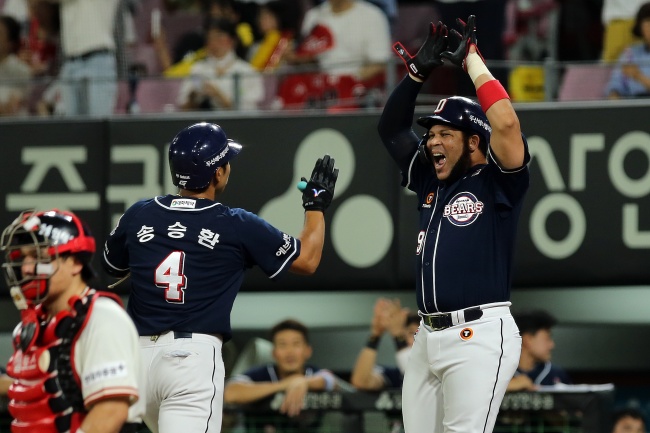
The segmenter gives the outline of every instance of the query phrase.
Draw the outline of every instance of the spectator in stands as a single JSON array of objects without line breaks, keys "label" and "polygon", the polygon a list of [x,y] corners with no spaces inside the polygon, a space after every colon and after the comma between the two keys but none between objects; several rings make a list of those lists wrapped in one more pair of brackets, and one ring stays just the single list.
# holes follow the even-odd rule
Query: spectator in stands
[{"label": "spectator in stands", "polygon": [[295,64],[301,64],[317,62],[322,72],[334,75],[351,75],[362,81],[370,80],[384,73],[386,65],[390,57],[391,41],[388,19],[377,6],[362,0],[326,0],[325,2],[308,10],[304,16],[301,32],[303,40],[295,51],[288,51],[285,57],[288,62]]},{"label": "spectator in stands", "polygon": [[61,83],[62,108],[64,112],[55,114],[74,115],[108,116],[113,113],[117,95],[117,64],[115,54],[114,24],[120,0],[50,0],[60,4],[61,26],[61,42],[64,59],[59,76]]},{"label": "spectator in stands", "polygon": [[645,420],[642,412],[634,408],[626,408],[615,411],[613,418],[613,426],[612,433],[646,433]]},{"label": "spectator in stands", "polygon": [[602,54],[602,60],[606,62],[615,62],[626,48],[639,41],[638,36],[633,33],[633,28],[635,24],[635,16],[642,4],[647,0],[603,0],[601,15],[602,23],[604,28]]},{"label": "spectator in stands", "polygon": [[552,364],[550,360],[555,343],[552,337],[551,329],[557,324],[557,320],[550,314],[543,310],[533,310],[512,314],[521,334],[522,344],[520,359],[518,367],[508,386],[507,391],[537,390],[540,385],[551,386],[559,383],[570,384],[570,380],[566,372],[561,368]]},{"label": "spectator in stands", "polygon": [[239,57],[244,58],[254,39],[253,30],[249,23],[242,21],[234,0],[201,0],[201,12],[205,20],[204,29],[200,31],[189,31],[181,36],[173,48],[169,46],[164,28],[161,28],[159,33],[154,36],[153,43],[164,75],[169,78],[188,77],[192,65],[198,61],[203,59],[208,55],[205,48],[207,27],[213,20],[226,19],[234,23],[238,42],[235,51]]},{"label": "spectator in stands", "polygon": [[272,0],[259,6],[257,21],[258,29],[262,35],[261,40],[253,44],[249,51],[249,60],[253,67],[260,71],[269,71],[275,69],[279,64],[285,51],[292,46],[294,38],[297,33],[298,21],[299,18],[296,13],[298,7],[293,0]]},{"label": "spectator in stands", "polygon": [[609,82],[606,89],[606,95],[611,99],[615,99],[627,97],[645,97],[650,96],[650,2],[642,4],[637,13],[635,23],[632,32],[636,36],[641,37],[642,41],[627,48],[619,58],[616,66],[613,71]]},{"label": "spectator in stands", "polygon": [[247,431],[290,431],[307,432],[318,431],[321,417],[301,414],[304,397],[308,391],[332,391],[338,389],[338,379],[332,372],[306,364],[312,354],[307,326],[295,320],[289,319],[277,323],[271,330],[270,337],[273,344],[273,356],[275,363],[252,368],[241,375],[232,376],[226,383],[224,393],[224,404],[244,405],[264,399],[283,391],[284,396],[279,409],[282,416],[278,418],[267,417],[258,420],[248,416],[246,420],[250,424]]},{"label": "spectator in stands", "polygon": [[33,76],[56,76],[59,71],[60,62],[58,57],[60,44],[59,36],[60,30],[60,26],[59,5],[50,2],[46,0],[28,0],[28,20],[27,24],[28,28],[23,30],[27,34],[27,38],[23,41],[23,45],[19,55],[23,61],[30,65]]},{"label": "spectator in stands", "polygon": [[[375,391],[387,388],[398,388],[402,386],[403,374],[411,347],[420,322],[420,318],[417,313],[409,312],[407,308],[402,308],[399,299],[391,300],[384,298],[380,298],[376,301],[370,328],[370,336],[365,347],[361,349],[351,374],[351,382],[358,390]],[[386,333],[390,334],[395,342],[395,350],[396,367],[376,365],[378,346],[382,336]]]},{"label": "spectator in stands", "polygon": [[31,74],[29,65],[19,59],[17,55],[20,44],[20,25],[14,18],[7,16],[0,16],[0,116],[13,116],[22,114],[26,114],[26,109],[25,100],[28,89]]},{"label": "spectator in stands", "polygon": [[258,72],[247,62],[237,56],[235,52],[237,41],[235,26],[232,22],[226,19],[211,20],[207,28],[206,50],[207,54],[206,58],[197,62],[191,67],[190,76],[183,81],[179,93],[177,103],[182,110],[214,110],[235,109],[248,110],[255,109],[264,96],[264,89],[262,79]]}]

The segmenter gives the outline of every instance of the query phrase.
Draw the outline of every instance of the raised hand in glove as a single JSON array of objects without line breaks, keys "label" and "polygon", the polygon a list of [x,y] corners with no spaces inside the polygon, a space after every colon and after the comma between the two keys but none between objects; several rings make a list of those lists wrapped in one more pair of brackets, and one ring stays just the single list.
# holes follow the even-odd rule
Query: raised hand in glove
[{"label": "raised hand in glove", "polygon": [[470,48],[474,44],[477,54],[484,60],[478,49],[477,45],[475,21],[476,19],[475,15],[469,15],[467,23],[459,18],[455,19],[457,24],[464,33],[461,34],[453,28],[450,32],[458,44],[458,46],[455,51],[446,51],[440,54],[442,58],[447,59],[451,62],[467,71],[466,59]]},{"label": "raised hand in glove", "polygon": [[441,53],[447,49],[447,35],[448,33],[446,25],[439,21],[436,27],[430,22],[429,32],[425,41],[415,56],[412,56],[400,42],[396,42],[393,46],[394,50],[403,60],[410,74],[423,81],[425,81],[434,68],[443,64]]},{"label": "raised hand in glove", "polygon": [[333,198],[335,186],[339,170],[334,168],[335,160],[328,155],[318,159],[313,170],[309,181],[302,176],[297,188],[302,191],[303,208],[307,211],[317,210],[324,212],[330,204]]}]

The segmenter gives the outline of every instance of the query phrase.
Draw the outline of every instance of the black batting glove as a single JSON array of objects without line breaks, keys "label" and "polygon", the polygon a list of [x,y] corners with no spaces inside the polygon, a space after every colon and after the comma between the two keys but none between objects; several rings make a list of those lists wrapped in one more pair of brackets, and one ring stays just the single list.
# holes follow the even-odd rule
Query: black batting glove
[{"label": "black batting glove", "polygon": [[476,18],[475,15],[470,15],[466,24],[460,17],[455,20],[457,24],[463,33],[461,34],[453,28],[450,32],[458,44],[457,48],[453,51],[446,51],[441,53],[441,57],[462,68],[467,72],[466,59],[472,44],[476,47],[477,53],[484,61],[483,57],[478,50],[477,43],[475,22]]},{"label": "black batting glove", "polygon": [[328,155],[318,159],[313,170],[309,181],[302,176],[297,188],[302,191],[303,208],[307,211],[311,211],[315,210],[323,212],[329,207],[333,198],[335,186],[339,170],[334,168],[335,160]]},{"label": "black batting glove", "polygon": [[448,33],[446,25],[439,21],[436,27],[430,22],[429,32],[425,41],[415,56],[411,56],[406,49],[400,42],[396,42],[393,46],[394,51],[402,58],[407,68],[409,73],[421,80],[425,81],[434,68],[443,65],[443,61],[440,54],[447,49],[447,35]]}]

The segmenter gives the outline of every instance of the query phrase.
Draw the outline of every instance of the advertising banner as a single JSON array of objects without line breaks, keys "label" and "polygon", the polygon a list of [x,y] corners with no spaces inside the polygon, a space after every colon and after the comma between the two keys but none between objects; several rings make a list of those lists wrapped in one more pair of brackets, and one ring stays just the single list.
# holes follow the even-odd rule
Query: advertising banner
[{"label": "advertising banner", "polygon": [[[327,153],[334,157],[340,172],[333,204],[327,212],[326,248],[316,277],[307,278],[291,275],[273,284],[258,270],[250,271],[243,286],[247,290],[413,290],[415,249],[417,244],[417,205],[415,197],[400,187],[400,174],[381,143],[376,130],[377,114],[230,118],[218,119],[213,115],[204,117],[120,118],[100,121],[0,123],[3,153],[0,163],[4,179],[0,195],[0,222],[4,228],[23,209],[61,208],[75,211],[90,224],[98,241],[98,257],[105,238],[126,208],[139,199],[175,192],[169,173],[166,148],[177,131],[198,120],[219,123],[230,137],[245,146],[242,152],[233,162],[228,188],[218,201],[259,214],[281,230],[299,236],[303,220],[300,193],[295,187],[301,176],[309,177],[316,159]],[[548,287],[647,284],[650,279],[650,127],[646,121],[648,108],[619,107],[571,109],[524,109],[519,111],[523,132],[527,136],[531,156],[531,186],[520,222],[514,287]],[[95,264],[103,283],[113,282],[102,270],[97,256]],[[425,131],[416,125],[417,134]]]}]

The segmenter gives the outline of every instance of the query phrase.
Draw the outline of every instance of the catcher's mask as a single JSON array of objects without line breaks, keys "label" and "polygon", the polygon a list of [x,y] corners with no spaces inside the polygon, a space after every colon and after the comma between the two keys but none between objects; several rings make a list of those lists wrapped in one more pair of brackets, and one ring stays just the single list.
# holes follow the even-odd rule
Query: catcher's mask
[{"label": "catcher's mask", "polygon": [[83,265],[82,276],[92,274],[89,264],[95,249],[95,240],[86,226],[77,216],[70,212],[55,209],[48,211],[24,211],[8,226],[4,229],[0,238],[0,249],[5,252],[5,261],[2,265],[4,275],[15,303],[21,309],[20,301],[25,299],[35,304],[41,303],[48,295],[49,281],[56,270],[53,264],[58,258],[73,255],[77,256]]}]

